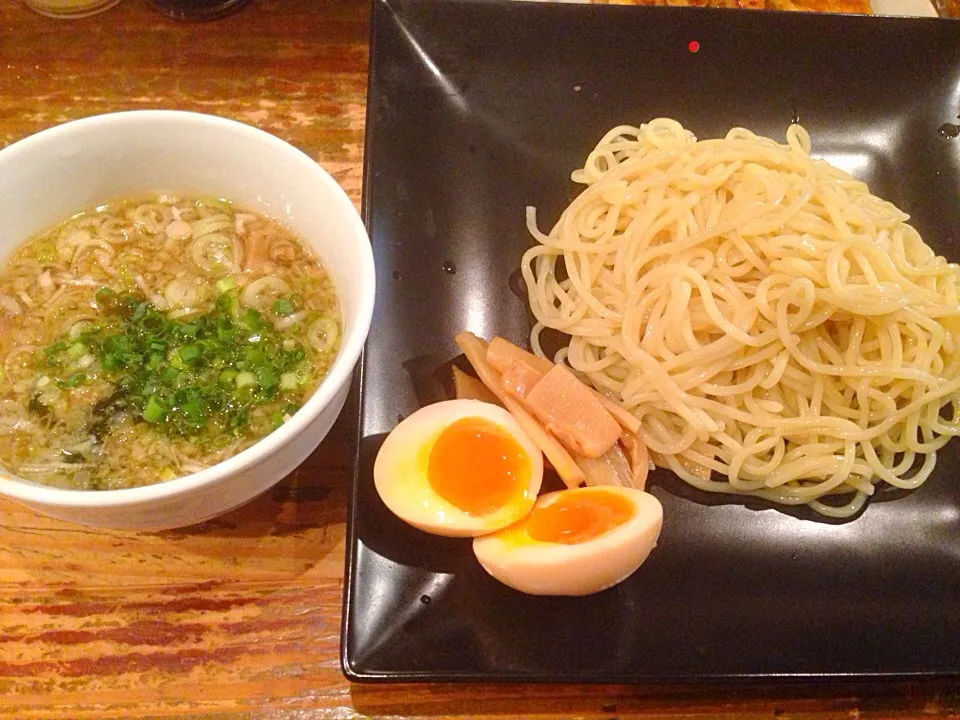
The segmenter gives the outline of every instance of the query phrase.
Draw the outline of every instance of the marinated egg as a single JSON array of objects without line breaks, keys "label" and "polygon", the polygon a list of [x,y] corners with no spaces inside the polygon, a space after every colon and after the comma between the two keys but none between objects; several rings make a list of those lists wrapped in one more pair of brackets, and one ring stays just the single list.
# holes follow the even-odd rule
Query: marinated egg
[{"label": "marinated egg", "polygon": [[662,526],[662,508],[658,500],[648,493],[630,488],[593,486],[548,493],[539,498],[530,514],[520,522],[496,533],[476,538],[473,542],[474,553],[485,570],[498,581],[527,594],[581,596],[601,591],[622,581],[641,565],[655,546]]},{"label": "marinated egg", "polygon": [[543,463],[541,452],[507,411],[498,406],[474,400],[451,400],[426,406],[402,421],[385,439],[374,464],[374,484],[385,505],[402,520],[422,530],[439,535],[467,537],[493,532],[519,520],[531,511],[542,481]]}]

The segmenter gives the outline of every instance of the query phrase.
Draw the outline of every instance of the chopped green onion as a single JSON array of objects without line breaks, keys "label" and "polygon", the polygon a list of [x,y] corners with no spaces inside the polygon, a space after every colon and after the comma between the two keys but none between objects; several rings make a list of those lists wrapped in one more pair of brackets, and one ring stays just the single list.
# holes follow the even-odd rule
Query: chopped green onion
[{"label": "chopped green onion", "polygon": [[242,407],[229,417],[228,423],[231,428],[238,429],[246,425],[249,421],[249,407]]},{"label": "chopped green onion", "polygon": [[185,345],[180,347],[178,351],[180,359],[186,363],[200,358],[201,354],[200,346],[195,345]]},{"label": "chopped green onion", "polygon": [[58,382],[58,386],[65,388],[76,388],[83,384],[87,379],[86,373],[78,372],[69,376],[66,381]]},{"label": "chopped green onion", "polygon": [[180,407],[180,411],[186,415],[187,417],[195,420],[203,416],[203,406],[201,402],[195,400],[185,403]]},{"label": "chopped green onion", "polygon": [[158,401],[153,395],[148,400],[143,412],[143,417],[146,422],[151,423],[155,423],[163,419],[166,413],[166,409],[163,404]]},{"label": "chopped green onion", "polygon": [[73,340],[77,339],[86,332],[87,332],[91,325],[91,323],[84,321],[79,321],[72,326],[67,335]]},{"label": "chopped green onion", "polygon": [[185,364],[182,359],[178,350],[174,351],[171,351],[168,356],[168,361],[173,369],[181,370],[185,368]]},{"label": "chopped green onion", "polygon": [[255,330],[263,326],[264,324],[261,314],[254,308],[246,308],[241,319],[243,323]]},{"label": "chopped green onion", "polygon": [[67,348],[68,344],[64,341],[59,341],[52,344],[43,350],[45,354],[49,360],[53,358],[58,354]]},{"label": "chopped green onion", "polygon": [[57,252],[55,247],[52,243],[46,242],[36,243],[35,250],[35,258],[43,265],[49,265],[55,263],[57,259]]},{"label": "chopped green onion", "polygon": [[293,304],[289,299],[279,299],[274,302],[273,309],[274,313],[281,316],[287,316],[292,314],[296,311]]},{"label": "chopped green onion", "polygon": [[268,366],[261,366],[257,368],[256,375],[259,384],[264,390],[269,390],[275,387],[278,381],[275,373]]},{"label": "chopped green onion", "polygon": [[[279,331],[267,317],[276,318],[275,311],[265,315],[252,308],[241,307],[235,288],[218,296],[211,310],[191,315],[189,319],[172,318],[138,294],[102,288],[97,292],[97,308],[102,320],[79,323],[43,351],[49,365],[56,367],[70,361],[70,372],[52,369],[47,372],[51,392],[88,383],[88,377],[78,370],[95,367],[97,381],[113,385],[113,393],[122,395],[122,408],[130,410],[138,420],[151,424],[156,431],[171,437],[187,437],[210,448],[228,446],[251,425],[281,422],[294,408],[278,414],[278,398],[292,398],[311,376],[308,358],[312,353],[297,333]],[[109,404],[94,412],[91,434],[100,442],[110,433],[116,411]],[[298,301],[293,296],[270,307],[278,313],[297,309]]]},{"label": "chopped green onion", "polygon": [[228,276],[220,279],[216,283],[216,288],[220,294],[224,294],[237,287],[237,281],[232,277]]},{"label": "chopped green onion", "polygon": [[282,425],[284,421],[284,417],[285,413],[282,411],[277,411],[271,415],[271,424],[273,429],[277,429]]},{"label": "chopped green onion", "polygon": [[223,343],[228,343],[234,340],[237,334],[236,328],[233,324],[226,321],[224,321],[217,324],[216,328],[217,340]]},{"label": "chopped green onion", "polygon": [[228,314],[234,318],[239,317],[241,308],[239,300],[236,293],[229,292],[224,294],[220,294],[216,301],[216,307],[223,312]]}]

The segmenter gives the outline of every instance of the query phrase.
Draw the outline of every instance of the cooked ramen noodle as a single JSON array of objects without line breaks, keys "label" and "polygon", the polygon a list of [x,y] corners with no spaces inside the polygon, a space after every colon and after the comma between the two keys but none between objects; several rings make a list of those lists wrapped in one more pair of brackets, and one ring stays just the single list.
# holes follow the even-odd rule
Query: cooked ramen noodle
[{"label": "cooked ramen noodle", "polygon": [[699,141],[674,120],[659,119],[638,127],[620,126],[607,133],[572,178],[586,186],[547,235],[537,231],[534,210],[528,209],[528,226],[538,242],[523,258],[522,268],[536,320],[531,341],[539,354],[541,330],[549,327],[570,335],[569,345],[556,355],[641,419],[641,434],[655,462],[701,490],[757,496],[783,504],[808,504],[821,513],[841,517],[856,513],[881,482],[904,489],[918,488],[933,472],[937,452],[960,428],[960,310],[957,266],[936,255],[897,207],[871,194],[863,182],[811,155],[809,134],[798,124],[787,129],[785,145],[736,127],[722,139]]},{"label": "cooked ramen noodle", "polygon": [[312,250],[280,224],[217,199],[162,196],[115,203],[82,213],[24,243],[0,268],[0,465],[23,478],[63,488],[108,490],[151,484],[198,471],[233,456],[284,423],[312,393],[328,371],[339,348],[340,314],[332,282]]}]

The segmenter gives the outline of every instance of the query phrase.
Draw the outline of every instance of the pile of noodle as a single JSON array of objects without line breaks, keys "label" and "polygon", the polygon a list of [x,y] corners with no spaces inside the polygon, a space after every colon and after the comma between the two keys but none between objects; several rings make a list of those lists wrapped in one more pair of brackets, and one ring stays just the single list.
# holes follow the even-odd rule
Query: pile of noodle
[{"label": "pile of noodle", "polygon": [[636,414],[654,461],[702,490],[758,496],[781,504],[808,504],[820,513],[841,517],[856,513],[881,482],[905,489],[917,488],[933,472],[937,450],[960,431],[960,268],[933,253],[897,207],[871,194],[865,184],[810,154],[810,137],[799,124],[789,127],[784,145],[736,127],[722,139],[699,141],[674,120],[659,119],[638,127],[620,126],[607,133],[572,179],[587,186],[547,235],[537,231],[533,208],[528,209],[528,227],[539,243],[524,254],[522,269],[537,322],[532,334],[533,348],[542,355],[539,336],[545,327],[570,335],[570,343],[554,358],[583,373],[593,385]]}]

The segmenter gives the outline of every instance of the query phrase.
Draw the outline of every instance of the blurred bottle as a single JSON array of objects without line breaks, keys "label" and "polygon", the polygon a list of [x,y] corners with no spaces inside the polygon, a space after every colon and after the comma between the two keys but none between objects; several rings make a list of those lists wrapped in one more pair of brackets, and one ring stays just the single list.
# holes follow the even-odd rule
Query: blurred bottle
[{"label": "blurred bottle", "polygon": [[46,16],[65,19],[86,17],[105,10],[117,4],[121,0],[24,0],[24,4],[31,9]]},{"label": "blurred bottle", "polygon": [[184,20],[213,20],[224,16],[238,9],[246,4],[249,0],[151,0],[152,5],[159,11],[173,18]]}]

